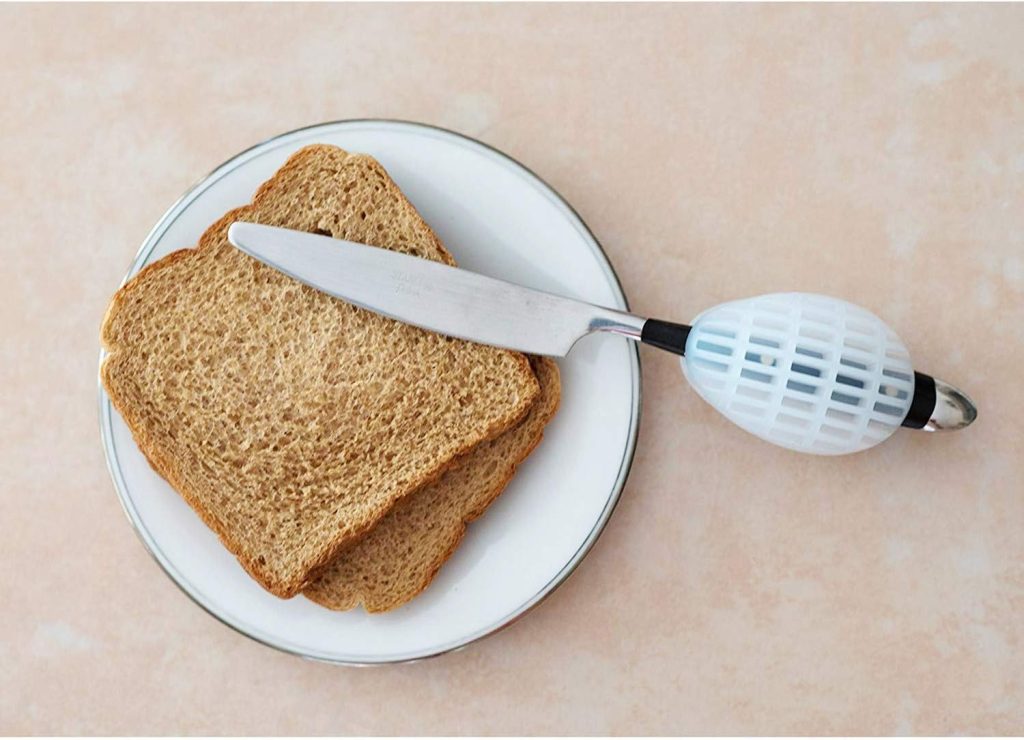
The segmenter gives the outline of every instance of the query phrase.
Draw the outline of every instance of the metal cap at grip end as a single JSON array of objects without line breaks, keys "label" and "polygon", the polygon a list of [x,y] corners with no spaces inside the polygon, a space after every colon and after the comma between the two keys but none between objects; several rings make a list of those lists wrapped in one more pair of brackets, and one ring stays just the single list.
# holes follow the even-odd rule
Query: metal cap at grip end
[{"label": "metal cap at grip end", "polygon": [[927,422],[923,428],[924,431],[945,431],[961,429],[971,424],[977,417],[977,408],[970,398],[960,390],[940,380],[935,379],[935,388],[936,398],[934,408]]}]

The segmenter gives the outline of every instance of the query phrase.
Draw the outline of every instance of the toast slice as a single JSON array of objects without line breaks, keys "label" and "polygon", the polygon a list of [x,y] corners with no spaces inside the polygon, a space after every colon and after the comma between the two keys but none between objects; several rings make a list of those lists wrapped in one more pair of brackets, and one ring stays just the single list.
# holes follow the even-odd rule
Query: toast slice
[{"label": "toast slice", "polygon": [[360,541],[337,556],[303,593],[308,599],[332,609],[347,610],[362,604],[368,613],[388,611],[408,602],[426,588],[463,538],[467,523],[480,516],[508,484],[518,466],[541,441],[544,428],[557,411],[561,396],[558,366],[549,358],[531,357],[530,361],[541,387],[540,395],[521,423],[494,440],[481,444],[438,480],[400,502]]},{"label": "toast slice", "polygon": [[116,293],[102,324],[101,341],[109,353],[100,369],[104,387],[149,461],[189,503],[253,577],[270,592],[286,599],[301,591],[336,554],[366,533],[403,497],[438,478],[459,457],[521,421],[540,390],[525,355],[448,338],[378,316],[301,284],[230,247],[225,234],[232,221],[243,220],[315,232],[393,249],[450,264],[455,261],[375,159],[321,144],[301,149],[258,190],[251,204],[230,212],[204,232],[196,249],[178,250],[143,270]]}]

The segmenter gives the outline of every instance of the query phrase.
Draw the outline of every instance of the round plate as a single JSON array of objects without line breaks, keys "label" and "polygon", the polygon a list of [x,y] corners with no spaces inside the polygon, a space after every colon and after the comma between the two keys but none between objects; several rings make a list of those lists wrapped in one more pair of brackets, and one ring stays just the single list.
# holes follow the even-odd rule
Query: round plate
[{"label": "round plate", "polygon": [[[253,582],[182,499],[149,466],[104,392],[100,390],[101,431],[111,474],[127,515],[154,558],[188,596],[223,623],[264,644],[309,658],[348,664],[388,663],[424,658],[462,647],[511,623],[553,591],[575,568],[597,539],[617,502],[632,461],[640,412],[640,372],[637,346],[616,336],[596,335],[581,340],[567,358],[558,359],[562,374],[562,403],[543,440],[496,502],[470,527],[463,542],[426,591],[404,607],[383,615],[369,615],[361,609],[339,614],[320,607],[300,596],[288,601],[275,598]],[[626,299],[607,257],[581,219],[562,198],[534,174],[504,154],[474,140],[440,129],[406,122],[363,120],[324,124],[284,134],[237,155],[200,182],[166,213],[144,242],[126,279],[171,251],[195,245],[202,231],[229,209],[249,202],[256,189],[298,148],[313,143],[327,143],[376,156],[463,267],[533,287],[625,310]]]}]

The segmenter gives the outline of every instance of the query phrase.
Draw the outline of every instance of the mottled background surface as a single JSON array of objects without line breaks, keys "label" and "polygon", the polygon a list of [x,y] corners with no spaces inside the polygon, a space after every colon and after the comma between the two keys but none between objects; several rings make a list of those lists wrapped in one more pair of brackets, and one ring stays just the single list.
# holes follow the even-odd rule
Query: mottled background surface
[{"label": "mottled background surface", "polygon": [[[2,373],[0,439],[0,732],[207,733],[991,733],[1024,732],[1024,48],[1023,6],[189,6],[23,7],[0,6],[0,148]],[[982,411],[978,424],[957,436],[900,433],[880,449],[844,459],[813,459],[774,449],[734,428],[686,389],[674,357],[644,351],[645,404],[638,457],[622,502],[596,549],[562,589],[516,626],[461,653],[410,666],[355,670],[308,663],[257,645],[215,622],[183,596],[148,556],[123,517],[105,467],[98,434],[95,378],[100,318],[141,240],[166,208],[195,180],[242,148],[290,128],[348,117],[399,117],[453,128],[505,150],[537,171],[574,204],[608,250],[637,311],[685,319],[722,300],[782,289],[816,290],[855,300],[883,316],[904,336],[919,366],[970,390]]]}]

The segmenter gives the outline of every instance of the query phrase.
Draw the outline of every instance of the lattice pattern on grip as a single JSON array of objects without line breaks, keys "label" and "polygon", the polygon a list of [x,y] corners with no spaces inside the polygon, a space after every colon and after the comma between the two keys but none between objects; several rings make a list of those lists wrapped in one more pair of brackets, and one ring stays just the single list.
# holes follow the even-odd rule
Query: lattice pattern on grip
[{"label": "lattice pattern on grip", "polygon": [[841,454],[859,451],[883,441],[898,428],[909,410],[914,390],[914,377],[909,355],[901,340],[886,324],[865,309],[835,298],[803,293],[781,293],[722,304],[701,314],[693,323],[682,364],[687,377],[701,397],[741,427],[766,440],[795,450],[820,454]]}]

